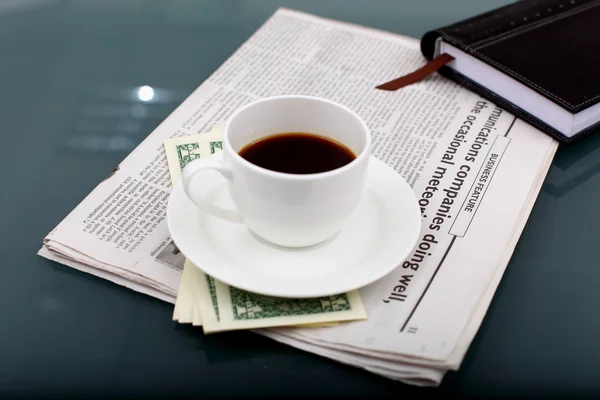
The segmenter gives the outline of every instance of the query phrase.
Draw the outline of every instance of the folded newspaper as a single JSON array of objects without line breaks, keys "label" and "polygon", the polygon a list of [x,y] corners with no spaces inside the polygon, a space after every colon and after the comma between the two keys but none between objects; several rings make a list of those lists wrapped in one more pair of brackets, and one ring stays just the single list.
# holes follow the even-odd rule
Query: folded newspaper
[{"label": "folded newspaper", "polygon": [[[200,86],[111,173],[43,240],[42,256],[174,304],[181,284],[175,315],[178,320],[205,324],[209,331],[249,328],[274,340],[394,379],[417,385],[438,385],[447,370],[458,368],[481,323],[535,201],[558,145],[553,139],[486,100],[436,75],[394,93],[374,89],[378,84],[415,70],[423,63],[418,40],[281,8],[204,83]],[[236,307],[229,297],[234,289],[210,280],[186,261],[169,236],[165,218],[172,181],[163,145],[168,139],[207,134],[220,126],[239,107],[258,98],[282,94],[303,94],[327,98],[350,107],[365,119],[373,136],[372,154],[396,170],[412,186],[422,211],[422,233],[411,255],[393,272],[351,296],[357,308],[364,307],[369,318],[342,322],[335,318],[299,318],[278,324],[267,320],[273,313],[261,313],[260,303],[245,311],[263,321],[238,325],[226,308]],[[192,144],[184,156],[197,157]]]}]

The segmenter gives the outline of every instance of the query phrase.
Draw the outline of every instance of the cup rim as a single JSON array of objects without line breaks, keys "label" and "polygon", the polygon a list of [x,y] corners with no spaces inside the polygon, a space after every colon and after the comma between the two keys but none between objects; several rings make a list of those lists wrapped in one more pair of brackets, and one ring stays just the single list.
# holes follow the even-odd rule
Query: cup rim
[{"label": "cup rim", "polygon": [[[370,157],[371,147],[371,136],[370,131],[363,119],[355,112],[349,108],[339,103],[319,97],[303,95],[280,95],[268,97],[251,102],[239,108],[230,116],[225,125],[224,130],[224,145],[237,161],[247,168],[274,178],[289,180],[307,181],[322,178],[332,177],[345,172],[353,168],[365,158]],[[280,172],[267,169],[256,165],[248,161],[239,155],[233,148],[229,140],[229,128],[232,121],[241,113],[250,107],[264,102],[280,100],[281,99],[304,99],[327,103],[342,109],[348,113],[359,122],[360,126],[366,134],[366,141],[365,145],[359,154],[351,162],[333,170],[318,173],[304,174],[297,174]]]}]

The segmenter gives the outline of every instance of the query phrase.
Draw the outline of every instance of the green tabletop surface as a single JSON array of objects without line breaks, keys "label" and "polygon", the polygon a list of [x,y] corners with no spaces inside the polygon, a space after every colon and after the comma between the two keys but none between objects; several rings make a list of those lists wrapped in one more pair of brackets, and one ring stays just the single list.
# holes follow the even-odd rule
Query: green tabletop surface
[{"label": "green tabletop surface", "polygon": [[[448,373],[439,389],[419,389],[277,343],[247,331],[204,336],[200,330],[172,322],[173,306],[37,256],[42,240],[111,170],[221,64],[280,6],[419,38],[427,31],[510,3],[502,0],[284,0],[0,0],[0,179],[2,183],[0,237],[0,399],[17,395],[43,397],[196,397],[334,397],[411,398],[431,394],[442,396],[520,396],[535,395],[571,398],[600,392],[600,212],[600,134],[575,144],[560,146],[527,224],[482,325],[459,371]],[[145,85],[163,89],[171,93],[165,101],[140,109],[129,94],[134,88]]]}]

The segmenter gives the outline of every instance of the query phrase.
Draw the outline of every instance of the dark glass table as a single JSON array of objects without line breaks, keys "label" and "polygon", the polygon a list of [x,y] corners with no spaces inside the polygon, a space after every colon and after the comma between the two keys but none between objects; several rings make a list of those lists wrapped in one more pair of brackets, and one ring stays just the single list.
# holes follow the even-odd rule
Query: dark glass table
[{"label": "dark glass table", "polygon": [[[433,390],[411,387],[287,347],[246,331],[205,336],[199,330],[171,322],[172,306],[36,256],[43,237],[118,163],[280,6],[418,37],[430,29],[500,6],[507,1],[426,0],[414,1],[370,0],[255,0],[0,0],[0,129],[3,149],[0,159],[1,205],[0,332],[0,398],[13,394],[48,396],[58,395],[175,397],[182,395],[209,397],[253,396],[392,397],[421,396]],[[600,134],[570,146],[561,146],[519,243],[480,330],[460,370],[448,374],[436,394],[481,396],[530,395],[576,396],[600,392],[600,215],[596,210],[600,197]],[[127,95],[133,88],[146,85],[167,90],[171,96],[141,112]]]}]

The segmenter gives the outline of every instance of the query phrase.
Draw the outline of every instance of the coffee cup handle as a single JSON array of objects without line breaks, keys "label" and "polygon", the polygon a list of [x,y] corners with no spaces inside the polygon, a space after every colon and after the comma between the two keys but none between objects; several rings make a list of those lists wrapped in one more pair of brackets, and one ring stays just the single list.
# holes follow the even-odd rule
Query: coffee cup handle
[{"label": "coffee cup handle", "polygon": [[191,194],[190,185],[193,178],[198,172],[209,170],[214,170],[218,172],[226,179],[232,181],[233,177],[230,169],[225,165],[223,161],[214,157],[207,157],[209,158],[195,160],[186,165],[182,172],[181,178],[184,190],[189,199],[200,208],[209,213],[220,218],[233,222],[242,223],[243,221],[241,215],[237,210],[231,209],[225,209],[210,203],[200,198],[196,198]]}]

